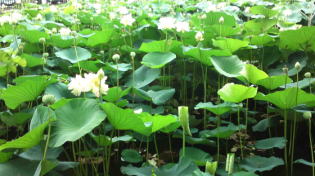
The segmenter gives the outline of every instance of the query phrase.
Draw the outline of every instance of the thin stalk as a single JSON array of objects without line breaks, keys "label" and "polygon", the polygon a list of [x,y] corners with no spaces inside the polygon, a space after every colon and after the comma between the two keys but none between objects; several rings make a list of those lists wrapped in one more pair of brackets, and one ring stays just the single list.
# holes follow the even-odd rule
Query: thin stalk
[{"label": "thin stalk", "polygon": [[[220,139],[221,138],[217,137],[217,160],[219,163],[220,149]],[[220,117],[218,114],[217,119],[217,128],[221,127],[220,126]]]},{"label": "thin stalk", "polygon": [[311,158],[312,164],[313,162],[312,169],[312,176],[315,176],[315,172],[314,159],[314,155],[312,141],[312,132],[311,125],[312,127],[311,120],[310,118],[308,122],[309,130],[309,138],[310,146]]},{"label": "thin stalk", "polygon": [[156,138],[156,134],[154,132],[153,138],[154,136],[154,144],[157,156],[158,160],[159,158],[159,154],[157,142]]},{"label": "thin stalk", "polygon": [[170,151],[172,162],[174,162],[173,153],[172,154],[172,149],[171,136],[169,132],[168,137],[169,149]]},{"label": "thin stalk", "polygon": [[182,146],[183,156],[182,157],[186,156],[185,155],[185,133],[183,129],[182,134]]}]

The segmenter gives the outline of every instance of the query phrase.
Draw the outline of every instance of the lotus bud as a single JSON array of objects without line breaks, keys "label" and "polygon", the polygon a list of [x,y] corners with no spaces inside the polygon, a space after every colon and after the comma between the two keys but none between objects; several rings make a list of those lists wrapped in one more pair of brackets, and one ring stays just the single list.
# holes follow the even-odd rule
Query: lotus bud
[{"label": "lotus bud", "polygon": [[130,52],[131,59],[132,57],[133,59],[136,55],[136,53],[134,52]]},{"label": "lotus bud", "polygon": [[207,161],[206,164],[206,165],[205,169],[206,173],[210,173],[211,175],[215,175],[217,169],[218,163],[217,161],[213,162],[211,162]]},{"label": "lotus bud", "polygon": [[77,32],[75,31],[71,31],[70,35],[75,36],[73,37],[77,36]]},{"label": "lotus bud", "polygon": [[285,74],[287,75],[288,73],[288,67],[285,65],[282,69]]},{"label": "lotus bud", "polygon": [[307,111],[303,113],[303,117],[306,119],[311,119],[312,117],[312,113],[309,111]]},{"label": "lotus bud", "polygon": [[119,58],[120,60],[120,55],[118,54],[114,54],[112,57],[112,59],[116,62],[118,62]]},{"label": "lotus bud", "polygon": [[224,24],[224,17],[222,15],[219,19],[219,22],[221,25]]},{"label": "lotus bud", "polygon": [[21,43],[19,46],[19,49],[22,50],[24,49],[25,45],[25,43]]},{"label": "lotus bud", "polygon": [[206,14],[203,14],[199,16],[199,19],[205,19],[206,18]]},{"label": "lotus bud", "polygon": [[53,33],[57,33],[57,29],[56,28],[52,28],[51,32]]},{"label": "lotus bud", "polygon": [[46,39],[42,37],[43,38],[39,38],[39,42],[43,44],[44,43],[46,42]]},{"label": "lotus bud", "polygon": [[189,125],[189,116],[188,107],[186,106],[179,106],[178,108],[178,112],[179,120],[183,129],[183,133],[185,133],[187,135],[192,136]]},{"label": "lotus bud", "polygon": [[50,53],[45,52],[44,54],[43,52],[43,57],[46,58],[48,58],[49,54]]},{"label": "lotus bud", "polygon": [[50,94],[47,94],[43,96],[42,99],[43,104],[48,105],[54,104],[56,100],[55,96]]},{"label": "lotus bud", "polygon": [[199,31],[198,31],[195,36],[196,41],[199,42],[204,40],[203,33]]},{"label": "lotus bud", "polygon": [[306,72],[304,75],[305,78],[311,78],[311,73],[310,72]]},{"label": "lotus bud", "polygon": [[226,162],[226,166],[225,171],[227,171],[229,175],[232,174],[234,169],[234,165],[235,153],[228,153],[227,155]]},{"label": "lotus bud", "polygon": [[299,71],[301,68],[301,66],[299,62],[296,62],[295,65],[295,69]]},{"label": "lotus bud", "polygon": [[101,50],[100,53],[102,55],[104,55],[105,51],[104,53],[104,50]]}]

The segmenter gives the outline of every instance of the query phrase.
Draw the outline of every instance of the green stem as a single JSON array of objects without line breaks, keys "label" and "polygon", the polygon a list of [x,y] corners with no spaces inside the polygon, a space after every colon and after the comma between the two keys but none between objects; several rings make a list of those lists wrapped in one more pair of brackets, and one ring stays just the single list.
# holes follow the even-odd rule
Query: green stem
[{"label": "green stem", "polygon": [[[245,158],[244,157],[243,151],[243,147],[241,135],[240,136],[241,132],[239,128],[239,135],[240,135],[239,140],[241,152],[241,159]],[[240,126],[240,108],[238,108],[238,126]]]},{"label": "green stem", "polygon": [[185,155],[185,133],[183,129],[182,134],[182,146],[183,156],[182,157],[186,156]]},{"label": "green stem", "polygon": [[310,118],[308,123],[309,127],[309,139],[310,145],[311,159],[313,165],[312,166],[312,176],[315,176],[315,172],[314,159],[314,155],[312,141],[312,132],[311,125],[312,127],[311,120]]}]

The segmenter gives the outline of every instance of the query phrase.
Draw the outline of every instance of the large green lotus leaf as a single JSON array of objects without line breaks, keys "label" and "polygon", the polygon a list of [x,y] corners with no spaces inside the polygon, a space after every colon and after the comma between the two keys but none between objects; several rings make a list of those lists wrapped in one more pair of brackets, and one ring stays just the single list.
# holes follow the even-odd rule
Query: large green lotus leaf
[{"label": "large green lotus leaf", "polygon": [[240,49],[240,48],[247,47],[249,43],[250,42],[246,41],[230,38],[224,38],[215,40],[213,38],[213,45],[221,49],[228,51],[232,53]]},{"label": "large green lotus leaf", "polygon": [[265,34],[261,34],[263,35],[257,35],[251,36],[245,39],[250,42],[251,45],[255,45],[262,46],[266,45],[274,41],[275,39],[269,35]]},{"label": "large green lotus leaf", "polygon": [[74,98],[75,96],[71,93],[66,84],[59,82],[57,83],[51,84],[48,86],[47,87],[44,94],[49,94],[54,95],[56,100],[59,100],[63,98]]},{"label": "large green lotus leaf", "polygon": [[295,87],[296,88],[289,88],[282,91],[276,91],[276,92],[265,95],[261,94],[254,99],[258,100],[267,101],[277,106],[282,109],[290,109],[298,105],[300,105],[304,104],[308,106],[315,106],[315,95],[307,93],[304,91]]},{"label": "large green lotus leaf", "polygon": [[57,122],[53,125],[50,144],[51,147],[57,147],[63,145],[65,142],[70,141],[72,142],[77,140],[94,129],[96,127],[105,119],[106,115],[100,108],[97,100],[91,99],[84,99],[78,98],[80,99],[72,99],[62,106],[56,109],[55,111],[57,118]]},{"label": "large green lotus leaf", "polygon": [[0,113],[0,118],[2,122],[6,124],[6,125],[10,127],[11,126],[17,126],[25,124],[28,120],[29,119],[32,117],[32,113],[22,112],[18,112],[13,114],[8,112],[4,112]]},{"label": "large green lotus leaf", "polygon": [[67,60],[72,63],[76,63],[80,61],[86,60],[90,58],[91,58],[92,55],[91,54],[87,49],[79,47],[74,47],[72,48],[64,49],[57,52],[55,52],[55,54],[56,56],[65,60]]},{"label": "large green lotus leaf", "polygon": [[22,58],[26,60],[27,64],[27,67],[33,67],[37,66],[45,64],[44,63],[44,59],[41,57],[37,57],[32,55],[26,54],[25,53],[21,55]]},{"label": "large green lotus leaf", "polygon": [[315,78],[304,78],[304,79],[297,82],[286,82],[289,83],[280,87],[283,88],[288,88],[297,87],[297,86],[301,89],[303,89],[310,86],[311,85],[315,82]]},{"label": "large green lotus leaf", "polygon": [[260,121],[252,127],[253,131],[255,132],[259,131],[257,132],[262,132],[267,130],[269,128],[275,126],[276,123],[277,125],[277,122],[275,118],[268,118],[264,119]]},{"label": "large green lotus leaf", "polygon": [[110,122],[116,129],[123,130],[132,130],[141,134],[148,136],[153,133],[177,121],[176,117],[172,115],[167,115],[163,116],[161,115],[157,115],[157,114],[153,116],[148,113],[144,112],[139,114],[136,114],[133,110],[129,109],[122,109],[111,103],[106,103],[101,105],[103,109],[108,116],[108,118]]},{"label": "large green lotus leaf", "polygon": [[200,132],[200,136],[204,138],[209,138],[213,137],[226,139],[228,138],[235,133],[235,132],[240,130],[241,129],[245,129],[245,127],[244,125],[236,126],[232,124],[227,125],[229,126],[221,126],[216,128],[212,130],[204,130]]},{"label": "large green lotus leaf", "polygon": [[7,176],[34,176],[35,171],[39,162],[37,161],[32,161],[19,158],[13,160],[11,160],[5,163],[0,163],[0,175]]},{"label": "large green lotus leaf", "polygon": [[159,105],[163,104],[171,98],[172,98],[175,93],[175,89],[164,89],[166,90],[162,90],[156,91],[150,90],[147,92],[148,96],[150,96],[152,100],[153,103],[157,105]]},{"label": "large green lotus leaf", "polygon": [[32,118],[30,124],[30,130],[31,130],[43,124],[50,119],[55,119],[56,117],[55,112],[51,109],[48,107],[42,105],[38,105],[35,110]]},{"label": "large green lotus leaf", "polygon": [[257,174],[250,172],[240,171],[242,172],[237,172],[232,174],[232,176],[259,176]]},{"label": "large green lotus leaf", "polygon": [[152,116],[148,113],[144,112],[138,115],[138,117],[142,119],[145,125],[148,126],[150,125],[151,129],[151,133],[153,133],[165,127],[166,127],[171,124],[178,121],[176,117],[173,115],[160,115],[156,114]]},{"label": "large green lotus leaf", "polygon": [[277,23],[277,20],[275,19],[256,19],[248,21],[244,24],[245,29],[248,34],[253,34],[258,35],[264,33],[265,33]]},{"label": "large green lotus leaf", "polygon": [[183,44],[182,43],[178,41],[174,40],[170,40],[166,41],[167,40],[163,40],[159,41],[153,41],[145,43],[145,42],[141,44],[139,50],[147,53],[154,52],[171,52],[171,51],[177,54],[178,54],[178,51],[182,49],[179,47]]},{"label": "large green lotus leaf", "polygon": [[239,105],[233,103],[227,102],[222,103],[217,105],[215,105],[211,102],[208,102],[206,103],[201,102],[199,103],[195,106],[195,109],[205,109],[217,115],[221,115],[232,110],[232,108],[239,107]]},{"label": "large green lotus leaf", "polygon": [[265,72],[259,69],[255,66],[251,64],[246,64],[243,70],[240,72],[241,76],[239,79],[243,80],[245,77],[245,81],[246,79],[249,83],[256,84],[257,82],[257,81],[267,78],[268,76]]},{"label": "large green lotus leaf", "polygon": [[232,55],[234,56],[220,56],[214,57],[216,56],[211,57],[211,61],[217,71],[221,74],[227,77],[235,77],[240,76],[240,72],[242,71],[245,65],[236,55]]},{"label": "large green lotus leaf", "polygon": [[274,16],[278,14],[278,11],[277,10],[273,10],[263,5],[257,5],[259,6],[254,6],[250,8],[250,12],[253,14],[258,15],[263,15],[267,18],[273,17]]},{"label": "large green lotus leaf", "polygon": [[150,166],[142,167],[138,168],[131,165],[125,167],[124,165],[121,169],[121,173],[131,176],[147,176],[152,175],[152,169],[156,175],[157,176],[190,176],[192,175],[194,171],[198,170],[198,167],[188,158],[184,157],[180,159],[180,160],[177,164],[173,164],[171,163],[163,166],[159,168],[157,168]]},{"label": "large green lotus leaf", "polygon": [[35,170],[34,176],[43,176],[53,169],[57,167],[58,163],[58,161],[57,161],[41,160],[37,167],[36,172]]},{"label": "large green lotus leaf", "polygon": [[143,161],[143,159],[140,153],[137,151],[133,149],[124,149],[121,154],[121,158],[123,162],[124,161],[131,163],[139,163]]},{"label": "large green lotus leaf", "polygon": [[152,68],[161,68],[167,64],[168,63],[172,61],[176,58],[176,55],[174,53],[170,52],[151,52],[147,54],[143,57],[141,64],[145,65],[146,66]]},{"label": "large green lotus leaf", "polygon": [[249,87],[242,85],[231,83],[229,83],[224,86],[224,87],[217,91],[221,99],[228,102],[238,103],[241,102],[246,99],[255,97],[257,93],[257,88],[253,87]]},{"label": "large green lotus leaf", "polygon": [[286,143],[287,140],[283,137],[272,137],[274,138],[269,138],[256,141],[255,146],[255,148],[260,149],[267,150],[265,149],[277,148],[281,149],[285,147]]},{"label": "large green lotus leaf", "polygon": [[302,51],[315,51],[315,42],[314,44],[315,36],[315,26],[309,26],[311,27],[305,26],[301,28],[296,30],[290,30],[284,31],[280,33],[280,44],[279,42],[280,48],[287,49],[295,51],[299,50]]},{"label": "large green lotus leaf", "polygon": [[[42,160],[44,151],[44,147],[45,143],[41,143],[41,144],[35,146],[19,154],[18,156],[25,159],[34,161],[38,161]],[[63,151],[63,148],[61,147],[57,148],[48,148],[46,155],[46,158],[49,160],[57,160],[57,159]]]},{"label": "large green lotus leaf", "polygon": [[19,33],[22,38],[31,43],[39,43],[39,39],[42,38],[48,39],[49,37],[49,35],[45,32],[44,32],[37,30],[21,30]]},{"label": "large green lotus leaf", "polygon": [[[47,86],[55,81],[46,76],[32,76],[34,77],[30,77],[24,81],[15,82],[18,84],[15,86],[11,86],[9,87],[1,93],[0,98],[4,100],[6,105],[11,109],[14,109],[20,105],[21,103],[34,100],[44,91]],[[22,80],[22,76],[18,78],[21,78],[21,79],[18,80]]]},{"label": "large green lotus leaf", "polygon": [[121,98],[129,93],[130,89],[130,88],[123,90],[119,87],[113,87],[109,88],[109,89],[106,95],[102,97],[104,98],[103,99],[109,102],[115,102],[119,100]]},{"label": "large green lotus leaf", "polygon": [[[234,26],[236,25],[236,21],[234,17],[227,14],[223,12],[210,12],[206,14],[206,18],[204,20],[200,20],[199,16],[201,15],[197,14],[196,15],[192,17],[191,22],[195,25],[193,26],[197,26],[201,28],[201,26],[206,25],[207,27],[210,26],[215,25],[230,26]],[[225,18],[224,19],[223,25],[219,22],[221,17]]]},{"label": "large green lotus leaf", "polygon": [[[134,73],[134,80],[132,74],[129,77],[129,81],[125,84],[130,87],[141,88],[149,84],[159,77],[160,75],[160,70],[158,69],[152,69],[144,66],[140,66]],[[134,81],[134,84],[133,82]]]},{"label": "large green lotus leaf", "polygon": [[128,135],[121,136],[117,137],[110,138],[109,136],[101,135],[97,135],[99,136],[92,135],[92,137],[94,140],[98,145],[103,147],[108,146],[114,143],[119,142],[129,142],[134,140],[132,136]]},{"label": "large green lotus leaf", "polygon": [[185,150],[185,155],[182,149],[180,151],[180,156],[183,156],[188,158],[195,162],[198,166],[205,166],[206,162],[209,161],[209,162],[212,161],[213,158],[211,157],[209,153],[207,153],[200,149],[193,147],[186,147]]},{"label": "large green lotus leaf", "polygon": [[247,158],[242,161],[240,165],[240,167],[248,171],[253,172],[259,171],[260,172],[271,170],[276,167],[284,164],[283,160],[279,158],[273,157],[268,158],[259,156],[253,156],[248,158]]},{"label": "large green lotus leaf", "polygon": [[206,28],[208,29],[205,29],[205,32],[206,34],[209,33],[215,34],[216,36],[223,37],[234,36],[238,34],[239,34],[241,28],[237,27],[230,26],[218,24],[214,24],[216,25],[212,25]]},{"label": "large green lotus leaf", "polygon": [[229,56],[232,54],[229,52],[224,50],[220,50],[208,48],[192,47],[183,47],[183,54],[189,56],[190,56],[195,60],[202,63],[203,64],[210,66],[212,65],[211,60],[211,56]]},{"label": "large green lotus leaf", "polygon": [[95,46],[108,43],[111,38],[112,35],[114,30],[111,28],[106,28],[105,30],[101,31],[93,31],[94,35],[93,35],[89,37],[88,37],[86,45],[90,47],[95,47]]},{"label": "large green lotus leaf", "polygon": [[273,90],[281,86],[286,84],[287,83],[291,83],[292,81],[292,79],[286,75],[276,75],[278,76],[274,76],[268,77],[264,79],[259,80],[255,83],[258,85],[260,85],[270,90]]},{"label": "large green lotus leaf", "polygon": [[68,48],[72,46],[74,42],[74,38],[73,37],[69,38],[64,38],[59,35],[52,35],[50,39],[46,42],[49,44],[56,47],[61,48]]},{"label": "large green lotus leaf", "polygon": [[138,119],[138,114],[135,114],[133,110],[129,109],[122,109],[111,103],[106,103],[101,105],[101,106],[107,115],[107,117],[109,121],[115,128],[115,129],[122,130],[131,130],[135,131],[144,135],[150,135],[150,128],[145,126],[143,121],[139,118]]},{"label": "large green lotus leaf", "polygon": [[22,136],[14,140],[7,142],[0,146],[0,151],[4,150],[5,149],[12,148],[27,149],[37,145],[43,138],[43,134],[45,129],[52,120],[49,120],[28,132]]}]

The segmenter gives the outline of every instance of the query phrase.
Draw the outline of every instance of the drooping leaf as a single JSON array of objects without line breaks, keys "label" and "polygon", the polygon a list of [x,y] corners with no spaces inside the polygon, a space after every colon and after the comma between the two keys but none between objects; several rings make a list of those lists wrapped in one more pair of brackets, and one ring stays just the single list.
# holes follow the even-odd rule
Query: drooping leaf
[{"label": "drooping leaf", "polygon": [[224,86],[224,87],[217,91],[221,99],[228,102],[238,103],[241,102],[246,99],[255,97],[257,93],[257,88],[253,87],[249,87],[237,84],[231,83],[229,83]]},{"label": "drooping leaf", "polygon": [[241,80],[245,78],[245,80],[246,80],[250,83],[255,84],[260,80],[267,78],[268,78],[268,75],[263,71],[259,69],[255,66],[251,64],[246,64],[244,68],[240,73],[241,77],[240,78]]},{"label": "drooping leaf", "polygon": [[267,101],[277,106],[282,109],[290,109],[298,105],[300,105],[304,104],[308,106],[315,106],[315,95],[307,93],[304,91],[295,87],[293,88],[289,88],[282,91],[276,91],[276,92],[265,95],[261,95],[261,94],[254,99],[259,100]]},{"label": "drooping leaf", "polygon": [[183,155],[183,151],[181,148],[180,152],[180,156],[186,156],[184,157],[191,159],[194,163],[195,161],[196,165],[201,166],[205,166],[206,162],[208,161],[212,161],[212,157],[207,153],[200,149],[193,147],[186,147],[185,150],[185,155]]},{"label": "drooping leaf", "polygon": [[105,119],[106,115],[100,108],[97,101],[92,99],[72,99],[62,106],[55,110],[57,120],[52,129],[50,144],[51,147],[57,147],[62,145],[68,141],[75,141],[91,131],[101,123]]},{"label": "drooping leaf", "polygon": [[0,151],[5,150],[3,149],[14,148],[27,149],[32,147],[38,144],[43,138],[43,134],[45,129],[51,121],[46,121],[46,122],[42,124],[30,131],[24,135],[16,139],[5,143],[1,145],[0,146]]},{"label": "drooping leaf", "polygon": [[159,52],[152,52],[147,54],[143,57],[143,58],[141,63],[146,66],[152,68],[161,68],[167,64],[168,63],[172,61],[176,58],[176,55],[174,53],[170,52],[163,52],[165,53]]},{"label": "drooping leaf", "polygon": [[273,157],[268,158],[259,156],[253,156],[243,160],[240,165],[240,167],[250,172],[254,172],[258,171],[261,172],[271,170],[276,167],[284,164],[283,160],[279,158]]},{"label": "drooping leaf", "polygon": [[260,85],[270,90],[273,90],[281,86],[286,84],[287,83],[291,83],[292,81],[292,79],[285,75],[276,75],[278,76],[274,76],[268,77],[264,79],[259,80],[255,83],[258,85]]},{"label": "drooping leaf", "polygon": [[229,38],[222,38],[224,39],[213,40],[213,45],[220,48],[220,49],[228,51],[232,53],[233,53],[241,48],[246,47],[248,46],[249,42],[247,41],[235,39]]},{"label": "drooping leaf", "polygon": [[31,77],[25,81],[17,82],[17,86],[11,86],[4,90],[0,96],[0,98],[4,100],[6,104],[10,109],[14,109],[20,105],[22,103],[27,101],[31,101],[37,98],[47,86],[55,81],[46,76],[33,76],[35,77]]},{"label": "drooping leaf", "polygon": [[157,105],[159,105],[163,104],[169,100],[171,98],[172,98],[175,93],[175,89],[164,89],[166,90],[162,90],[156,91],[150,90],[147,92],[148,96],[150,96],[152,98],[152,102]]},{"label": "drooping leaf", "polygon": [[[130,87],[141,88],[149,84],[159,77],[160,75],[160,70],[158,69],[153,69],[143,66],[139,67],[134,73],[134,79],[133,79],[132,75],[130,75],[129,80],[126,85]],[[133,82],[134,81],[134,84]]]},{"label": "drooping leaf", "polygon": [[243,69],[245,65],[236,55],[232,55],[234,56],[220,56],[214,57],[216,56],[211,57],[211,61],[217,71],[221,74],[228,77],[235,77],[240,76],[240,73]]},{"label": "drooping leaf", "polygon": [[277,148],[281,149],[285,147],[286,143],[286,139],[283,137],[272,137],[274,138],[269,138],[256,141],[255,146],[258,149],[262,149],[264,150],[273,148]]}]

